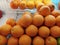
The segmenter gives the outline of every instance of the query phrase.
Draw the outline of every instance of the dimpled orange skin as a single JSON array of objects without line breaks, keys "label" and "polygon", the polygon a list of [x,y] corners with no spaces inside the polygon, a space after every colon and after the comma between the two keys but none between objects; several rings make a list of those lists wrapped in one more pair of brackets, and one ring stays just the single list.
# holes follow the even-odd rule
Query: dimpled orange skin
[{"label": "dimpled orange skin", "polygon": [[36,36],[38,32],[38,28],[36,26],[32,25],[30,25],[30,26],[26,28],[26,34],[32,37]]},{"label": "dimpled orange skin", "polygon": [[11,34],[15,37],[19,37],[23,35],[24,34],[24,30],[21,26],[17,25],[15,26],[11,29]]},{"label": "dimpled orange skin", "polygon": [[19,45],[31,45],[32,39],[27,35],[22,35],[19,39]]},{"label": "dimpled orange skin", "polygon": [[60,25],[60,16],[57,16],[56,19],[56,23],[59,27]]},{"label": "dimpled orange skin", "polygon": [[8,39],[8,45],[18,45],[19,40],[17,39],[19,38],[11,37]]},{"label": "dimpled orange skin", "polygon": [[56,10],[54,10],[54,12],[53,10],[51,14],[56,17],[60,15],[60,11]]},{"label": "dimpled orange skin", "polygon": [[10,7],[13,9],[17,9],[18,7],[18,2],[16,1],[11,1],[10,3]]},{"label": "dimpled orange skin", "polygon": [[42,25],[44,21],[44,17],[42,15],[36,14],[33,16],[33,24],[36,26],[41,26]]},{"label": "dimpled orange skin", "polygon": [[55,7],[53,3],[50,3],[46,5],[49,6],[51,12],[54,11]]},{"label": "dimpled orange skin", "polygon": [[1,26],[0,30],[0,34],[4,35],[5,36],[6,36],[11,33],[11,29],[12,27],[10,25],[6,24],[2,26]]},{"label": "dimpled orange skin", "polygon": [[57,41],[54,37],[50,36],[46,38],[46,45],[57,45]]},{"label": "dimpled orange skin", "polygon": [[49,36],[50,32],[50,29],[48,27],[44,26],[43,26],[39,28],[39,34],[40,36],[45,38]]},{"label": "dimpled orange skin", "polygon": [[51,12],[50,13],[50,8],[47,6],[42,6],[39,10],[38,12],[40,12],[38,13],[44,16],[46,16],[50,14]]},{"label": "dimpled orange skin", "polygon": [[27,6],[26,5],[26,1],[23,0],[19,2],[19,5],[20,9],[24,10],[24,8],[25,10]]},{"label": "dimpled orange skin", "polygon": [[7,38],[1,35],[0,36],[0,45],[6,45],[7,43]]},{"label": "dimpled orange skin", "polygon": [[34,1],[27,1],[27,8],[30,9],[34,9],[35,8],[35,4]]},{"label": "dimpled orange skin", "polygon": [[54,16],[50,15],[49,15],[45,17],[45,25],[49,27],[54,26],[56,22],[56,20]]},{"label": "dimpled orange skin", "polygon": [[51,35],[54,37],[60,37],[60,27],[56,26],[52,26],[54,27],[51,27]]},{"label": "dimpled orange skin", "polygon": [[32,22],[32,16],[28,14],[26,14],[22,16],[17,22],[17,24],[18,24],[23,27],[28,27]]},{"label": "dimpled orange skin", "polygon": [[44,45],[44,39],[38,36],[34,38],[33,41],[33,45]]},{"label": "dimpled orange skin", "polygon": [[16,21],[12,18],[9,18],[6,22],[6,24],[8,24],[12,26],[16,25]]}]

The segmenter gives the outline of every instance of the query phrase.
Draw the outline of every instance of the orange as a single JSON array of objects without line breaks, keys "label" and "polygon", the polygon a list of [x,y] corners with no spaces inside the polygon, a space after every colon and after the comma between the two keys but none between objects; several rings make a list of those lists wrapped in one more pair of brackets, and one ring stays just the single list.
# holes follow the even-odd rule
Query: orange
[{"label": "orange", "polygon": [[50,29],[48,27],[44,26],[43,26],[39,28],[39,34],[40,36],[45,38],[49,36],[50,32]]},{"label": "orange", "polygon": [[19,45],[31,45],[32,40],[29,36],[25,35],[22,35],[19,39]]},{"label": "orange", "polygon": [[10,7],[13,9],[17,9],[18,7],[18,1],[11,1],[10,3]]},{"label": "orange", "polygon": [[54,27],[51,27],[51,35],[54,37],[60,37],[60,27],[56,26],[52,26]]},{"label": "orange", "polygon": [[16,25],[16,21],[12,18],[9,18],[6,22],[6,24],[8,24],[12,26]]},{"label": "orange", "polygon": [[22,16],[17,22],[17,24],[21,25],[22,27],[26,27],[30,25],[32,22],[32,16],[30,14],[26,14]]},{"label": "orange", "polygon": [[8,36],[6,35],[10,34],[11,29],[12,27],[10,25],[6,24],[4,25],[2,25],[0,29],[0,33],[5,36]]},{"label": "orange", "polygon": [[38,36],[34,38],[33,41],[33,45],[44,45],[44,39]]},{"label": "orange", "polygon": [[47,6],[43,6],[38,10],[39,14],[40,14],[44,16],[46,16],[50,14],[51,12],[50,13],[50,8]]},{"label": "orange", "polygon": [[44,17],[42,15],[36,14],[33,16],[33,24],[37,26],[41,26],[42,25],[44,21]]},{"label": "orange", "polygon": [[32,25],[30,25],[30,26],[26,28],[26,34],[32,37],[36,36],[38,32],[38,28],[36,26]]},{"label": "orange", "polygon": [[57,45],[57,41],[54,37],[50,36],[46,38],[46,45]]},{"label": "orange", "polygon": [[59,27],[60,25],[60,16],[57,16],[56,19],[56,23]]},{"label": "orange", "polygon": [[51,14],[56,17],[60,15],[60,11],[58,10],[54,10],[54,12],[53,10]]},{"label": "orange", "polygon": [[45,17],[45,25],[49,27],[52,26],[54,26],[56,21],[55,17],[51,15],[49,15]]},{"label": "orange", "polygon": [[55,7],[53,3],[50,3],[46,5],[49,6],[51,12],[54,11]]},{"label": "orange", "polygon": [[11,36],[8,40],[8,45],[18,45],[18,38],[12,37]]},{"label": "orange", "polygon": [[11,34],[15,37],[19,37],[23,35],[24,34],[24,30],[21,26],[17,25],[15,26],[11,29]]},{"label": "orange", "polygon": [[22,10],[26,8],[26,1],[23,0],[19,2],[19,6],[21,10],[22,8]]},{"label": "orange", "polygon": [[7,43],[7,38],[1,35],[0,36],[0,45],[6,45]]},{"label": "orange", "polygon": [[28,1],[27,2],[26,6],[27,4],[27,8],[31,9],[35,8],[35,4],[34,1],[30,1],[32,0]]}]

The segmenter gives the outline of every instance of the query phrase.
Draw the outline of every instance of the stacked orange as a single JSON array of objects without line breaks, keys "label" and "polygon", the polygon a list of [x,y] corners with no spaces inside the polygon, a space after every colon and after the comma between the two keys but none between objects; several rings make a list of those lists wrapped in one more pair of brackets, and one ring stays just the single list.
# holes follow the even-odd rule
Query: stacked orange
[{"label": "stacked orange", "polygon": [[[58,13],[57,12],[55,13],[56,15],[57,16],[53,15],[51,15],[51,12],[49,15],[43,16],[40,14],[38,12],[32,15],[30,12],[26,12],[22,14],[24,15],[19,19],[18,19],[17,23],[14,19],[11,18],[6,21],[6,24],[2,25],[0,28],[0,45],[7,45],[5,44],[12,45],[57,45],[57,42],[56,38],[60,37],[60,15],[57,15],[60,13],[56,14]],[[7,38],[7,36],[9,36],[10,34],[11,36]],[[54,11],[52,14],[54,14],[55,10]]]}]

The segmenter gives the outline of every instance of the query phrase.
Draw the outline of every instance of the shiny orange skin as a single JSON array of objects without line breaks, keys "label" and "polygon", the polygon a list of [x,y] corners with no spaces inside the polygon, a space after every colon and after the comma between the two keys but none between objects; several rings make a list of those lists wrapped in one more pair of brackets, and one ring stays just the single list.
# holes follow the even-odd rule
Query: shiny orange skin
[{"label": "shiny orange skin", "polygon": [[54,37],[50,36],[46,38],[46,45],[57,45],[57,41]]},{"label": "shiny orange skin", "polygon": [[38,28],[36,26],[32,25],[30,25],[30,26],[26,28],[26,34],[32,37],[36,36],[38,32]]},{"label": "shiny orange skin", "polygon": [[57,16],[56,18],[56,22],[57,26],[60,26],[60,16]]},{"label": "shiny orange skin", "polygon": [[10,26],[15,26],[16,25],[16,21],[13,19],[11,18],[7,20],[6,23],[7,24],[12,25]]},{"label": "shiny orange skin", "polygon": [[44,21],[44,17],[42,15],[36,14],[33,16],[33,24],[36,26],[41,26],[42,25]]},{"label": "shiny orange skin", "polygon": [[18,7],[18,2],[16,1],[11,1],[10,3],[10,7],[13,9],[17,9]]},{"label": "shiny orange skin", "polygon": [[60,27],[58,26],[54,26],[52,27],[51,28],[51,35],[54,37],[60,37]]},{"label": "shiny orange skin", "polygon": [[39,10],[38,12],[40,12],[38,13],[44,16],[46,16],[50,14],[51,12],[49,7],[47,6],[42,6]]},{"label": "shiny orange skin", "polygon": [[0,45],[6,45],[7,43],[7,38],[5,36],[1,35],[0,36]]},{"label": "shiny orange skin", "polygon": [[11,29],[11,34],[15,37],[19,37],[23,35],[24,34],[24,30],[21,26],[17,25],[15,26]]},{"label": "shiny orange skin", "polygon": [[0,29],[0,34],[6,36],[11,33],[11,31],[12,27],[10,25],[6,24],[4,25],[2,25]]},{"label": "shiny orange skin", "polygon": [[45,38],[49,36],[50,32],[50,29],[48,27],[44,26],[43,26],[39,28],[39,34],[40,36]]},{"label": "shiny orange skin", "polygon": [[17,22],[17,24],[23,27],[29,27],[27,26],[31,25],[32,21],[32,16],[28,14],[26,14],[22,16]]},{"label": "shiny orange skin", "polygon": [[11,37],[8,39],[8,45],[18,45],[19,40],[17,39],[19,38]]},{"label": "shiny orange skin", "polygon": [[22,35],[19,39],[19,45],[31,45],[32,39],[27,35]]},{"label": "shiny orange skin", "polygon": [[54,16],[50,15],[49,15],[45,17],[45,25],[49,27],[54,26],[56,22],[56,20]]},{"label": "shiny orange skin", "polygon": [[33,45],[44,45],[44,39],[38,36],[34,38],[33,41]]},{"label": "shiny orange skin", "polygon": [[26,7],[26,1],[23,0],[19,2],[19,8],[22,10],[26,9],[27,5]]}]

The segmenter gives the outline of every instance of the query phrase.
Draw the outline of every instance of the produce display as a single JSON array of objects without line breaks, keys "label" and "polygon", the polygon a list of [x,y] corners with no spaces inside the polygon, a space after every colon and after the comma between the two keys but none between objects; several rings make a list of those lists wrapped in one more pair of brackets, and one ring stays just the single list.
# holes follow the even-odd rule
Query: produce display
[{"label": "produce display", "polygon": [[[8,18],[5,23],[1,26],[0,27],[0,45],[60,45],[60,10],[59,10],[55,10],[55,5],[50,1],[52,0],[13,0],[10,2],[10,6],[12,9],[16,9],[20,8],[21,10],[28,9],[35,9],[33,8],[37,9],[35,13],[28,12],[28,11],[23,13],[21,17],[17,20],[16,20],[12,18]],[[0,17],[2,17],[2,13],[4,12],[0,11]],[[60,6],[58,6],[59,9],[60,9]],[[60,3],[58,4],[60,5]]]}]

